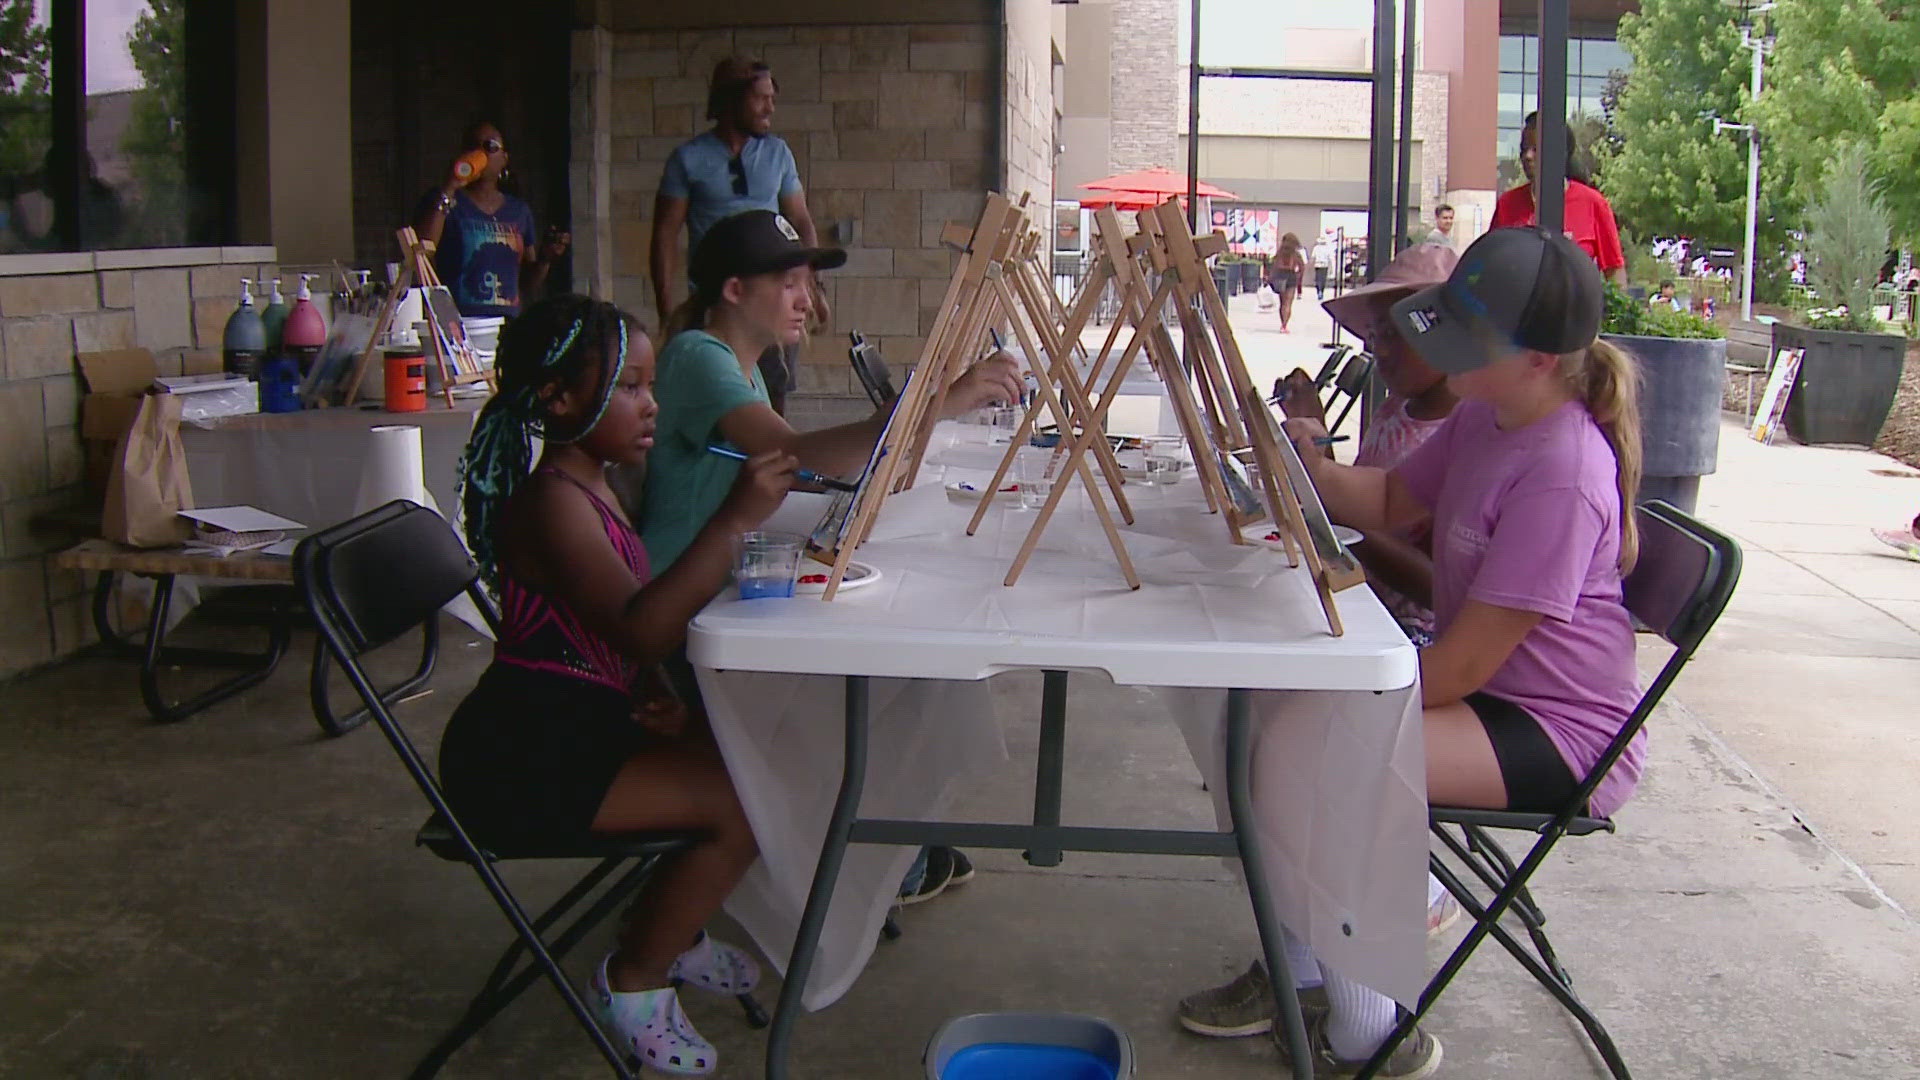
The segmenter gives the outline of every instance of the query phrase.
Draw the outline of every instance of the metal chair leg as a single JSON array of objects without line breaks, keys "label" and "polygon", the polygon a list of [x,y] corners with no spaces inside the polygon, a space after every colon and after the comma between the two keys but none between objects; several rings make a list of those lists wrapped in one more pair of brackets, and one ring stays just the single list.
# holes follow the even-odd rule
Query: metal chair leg
[{"label": "metal chair leg", "polygon": [[[310,700],[315,718],[324,733],[331,737],[341,736],[363,724],[372,714],[365,706],[345,716],[335,716],[330,705],[327,683],[332,664],[324,639],[316,638],[309,680]],[[430,679],[437,660],[440,632],[438,620],[429,620],[424,626],[421,658],[414,671],[403,681],[381,693],[381,699],[390,708],[399,700],[425,685]]]}]

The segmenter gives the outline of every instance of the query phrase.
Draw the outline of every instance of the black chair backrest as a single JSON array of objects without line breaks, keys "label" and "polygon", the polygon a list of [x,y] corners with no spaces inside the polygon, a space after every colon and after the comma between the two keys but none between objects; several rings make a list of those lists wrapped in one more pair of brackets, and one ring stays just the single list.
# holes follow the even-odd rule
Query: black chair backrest
[{"label": "black chair backrest", "polygon": [[867,342],[859,331],[851,331],[849,357],[854,371],[875,407],[882,407],[897,396],[888,367],[875,346]]},{"label": "black chair backrest", "polygon": [[1731,538],[1661,500],[1651,500],[1635,508],[1639,533],[1639,558],[1623,582],[1624,606],[1676,648],[1644,692],[1631,715],[1583,780],[1572,804],[1558,816],[1562,825],[1584,811],[1588,799],[1621,756],[1725,608],[1739,580],[1742,563],[1741,549]]},{"label": "black chair backrest", "polygon": [[1342,361],[1353,348],[1343,343],[1331,347],[1327,357],[1318,373],[1314,376],[1313,385],[1318,390],[1324,390],[1332,380]]},{"label": "black chair backrest", "polygon": [[1351,397],[1359,397],[1364,393],[1367,381],[1370,377],[1374,361],[1370,353],[1358,352],[1348,359],[1335,379],[1333,384],[1336,390]]},{"label": "black chair backrest", "polygon": [[1741,550],[1734,540],[1667,503],[1655,499],[1636,508],[1639,531],[1639,557],[1623,584],[1625,606],[1643,623],[1683,651],[1691,653],[1722,612],[1738,580],[1741,568]]},{"label": "black chair backrest", "polygon": [[398,500],[304,538],[294,552],[295,577],[329,640],[349,658],[363,655],[436,617],[439,609],[463,593],[473,594],[489,624],[497,626],[497,616],[478,586],[478,569],[450,524],[435,512],[403,500]]}]

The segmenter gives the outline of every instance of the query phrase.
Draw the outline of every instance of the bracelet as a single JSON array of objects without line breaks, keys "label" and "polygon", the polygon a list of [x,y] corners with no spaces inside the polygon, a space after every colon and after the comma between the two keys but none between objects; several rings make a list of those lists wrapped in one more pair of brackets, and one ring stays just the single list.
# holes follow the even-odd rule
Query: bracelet
[{"label": "bracelet", "polygon": [[454,196],[442,190],[438,196],[438,207],[443,214],[451,211],[455,204],[455,200]]}]

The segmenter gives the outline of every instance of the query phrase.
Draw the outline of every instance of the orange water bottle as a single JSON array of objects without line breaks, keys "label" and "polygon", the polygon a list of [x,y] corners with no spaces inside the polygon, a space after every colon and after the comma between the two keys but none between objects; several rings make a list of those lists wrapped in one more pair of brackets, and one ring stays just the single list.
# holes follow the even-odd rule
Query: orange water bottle
[{"label": "orange water bottle", "polygon": [[459,156],[453,166],[453,175],[462,185],[471,184],[483,173],[488,163],[488,154],[482,149],[473,149]]}]

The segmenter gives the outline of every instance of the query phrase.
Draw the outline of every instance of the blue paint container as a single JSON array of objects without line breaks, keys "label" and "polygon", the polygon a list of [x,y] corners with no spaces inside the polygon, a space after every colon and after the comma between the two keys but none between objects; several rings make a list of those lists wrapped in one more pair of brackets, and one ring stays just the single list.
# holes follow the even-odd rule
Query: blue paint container
[{"label": "blue paint container", "polygon": [[990,1013],[958,1017],[944,1025],[929,1042],[924,1058],[926,1080],[1131,1080],[1134,1068],[1130,1041],[1123,1031],[1104,1019],[1063,1013]]}]

